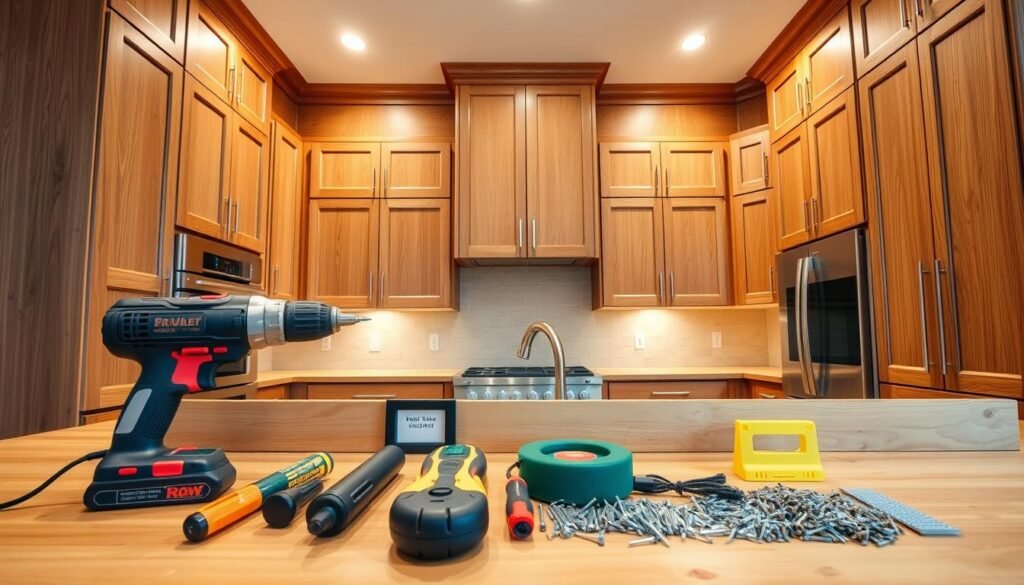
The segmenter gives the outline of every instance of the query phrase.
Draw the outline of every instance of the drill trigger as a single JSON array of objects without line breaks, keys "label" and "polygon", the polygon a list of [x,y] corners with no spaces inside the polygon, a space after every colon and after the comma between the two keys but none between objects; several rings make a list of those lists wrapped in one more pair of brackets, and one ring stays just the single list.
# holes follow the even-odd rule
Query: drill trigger
[{"label": "drill trigger", "polygon": [[192,348],[183,348],[181,352],[172,351],[171,356],[177,362],[171,379],[172,383],[186,386],[189,392],[193,393],[201,390],[198,380],[199,370],[202,364],[213,361],[209,348],[203,347],[196,347]]}]

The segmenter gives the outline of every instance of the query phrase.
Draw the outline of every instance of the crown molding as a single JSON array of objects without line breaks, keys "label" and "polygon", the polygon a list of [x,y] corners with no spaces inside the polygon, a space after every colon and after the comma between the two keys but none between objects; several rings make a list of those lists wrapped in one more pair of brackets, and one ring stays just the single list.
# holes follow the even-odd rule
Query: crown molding
[{"label": "crown molding", "polygon": [[757,80],[745,78],[737,83],[718,83],[696,84],[692,83],[670,84],[604,84],[597,96],[597,105],[733,105],[740,101],[756,97],[764,93],[764,85]]},{"label": "crown molding", "polygon": [[301,88],[297,102],[306,105],[314,104],[319,105],[450,105],[455,102],[446,85],[440,84],[307,84]]},{"label": "crown molding", "polygon": [[441,67],[447,87],[453,94],[456,84],[577,84],[594,85],[596,90],[601,88],[611,63],[603,62],[441,62]]},{"label": "crown molding", "polygon": [[800,9],[755,62],[747,72],[747,76],[766,83],[794,59],[819,30],[843,7],[848,4],[850,0],[808,0]]}]

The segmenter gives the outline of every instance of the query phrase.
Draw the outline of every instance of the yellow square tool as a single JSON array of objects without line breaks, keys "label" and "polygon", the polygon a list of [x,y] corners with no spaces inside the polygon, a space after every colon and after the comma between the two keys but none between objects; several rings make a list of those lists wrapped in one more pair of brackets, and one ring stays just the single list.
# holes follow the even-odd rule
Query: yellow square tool
[{"label": "yellow square tool", "polygon": [[[797,481],[823,481],[825,477],[821,463],[815,423],[808,420],[735,420],[735,433],[733,470],[742,479],[748,481],[792,482]],[[754,436],[796,436],[800,439],[798,448],[793,451],[767,451],[754,449]]]}]

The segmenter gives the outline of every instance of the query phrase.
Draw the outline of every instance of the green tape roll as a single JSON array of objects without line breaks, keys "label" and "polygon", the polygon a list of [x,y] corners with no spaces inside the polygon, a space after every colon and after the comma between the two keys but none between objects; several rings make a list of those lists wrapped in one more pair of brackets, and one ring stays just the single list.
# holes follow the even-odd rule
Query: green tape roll
[{"label": "green tape roll", "polygon": [[563,439],[559,440],[537,441],[522,446],[518,453],[520,463],[519,474],[527,483],[531,497],[544,502],[561,501],[578,504],[586,504],[592,499],[614,501],[615,497],[626,498],[632,492],[633,482],[632,453],[622,446],[607,442],[578,439]]}]

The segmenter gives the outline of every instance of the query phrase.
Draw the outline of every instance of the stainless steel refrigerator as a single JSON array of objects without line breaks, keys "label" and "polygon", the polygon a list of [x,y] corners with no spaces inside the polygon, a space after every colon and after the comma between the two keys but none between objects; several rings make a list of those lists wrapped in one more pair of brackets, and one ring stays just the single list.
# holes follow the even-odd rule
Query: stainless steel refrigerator
[{"label": "stainless steel refrigerator", "polygon": [[874,374],[866,235],[864,229],[852,229],[780,254],[776,258],[779,278],[783,381],[784,392],[791,398],[875,398],[877,394]]}]

